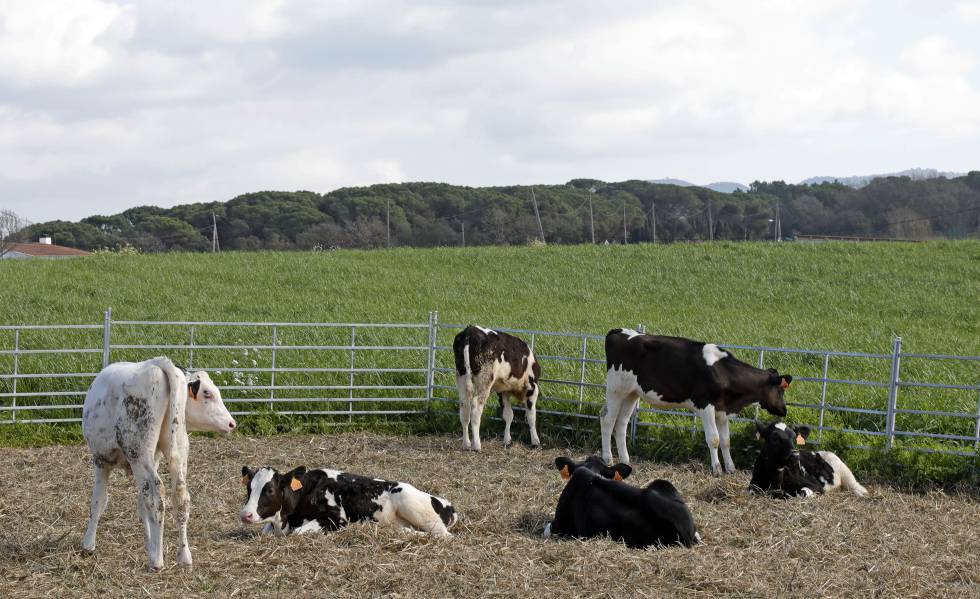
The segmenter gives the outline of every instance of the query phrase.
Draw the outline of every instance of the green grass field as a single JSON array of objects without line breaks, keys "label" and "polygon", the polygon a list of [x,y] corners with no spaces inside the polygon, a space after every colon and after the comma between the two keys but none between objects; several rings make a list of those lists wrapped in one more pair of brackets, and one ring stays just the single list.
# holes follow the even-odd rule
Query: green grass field
[{"label": "green grass field", "polygon": [[[116,320],[359,322],[425,322],[429,310],[438,310],[440,322],[603,334],[611,327],[645,325],[648,331],[736,345],[755,345],[889,353],[893,335],[901,335],[905,352],[980,355],[980,242],[965,241],[910,244],[863,244],[733,243],[615,246],[445,248],[287,253],[160,254],[141,256],[105,256],[63,261],[6,261],[0,264],[0,324],[48,324],[101,323],[103,309],[111,305]],[[900,479],[939,468],[932,478],[976,478],[976,464],[969,458],[947,458],[905,454],[887,474]],[[977,365],[906,360],[902,379],[975,385],[980,378]],[[910,390],[901,392],[905,407],[976,412],[977,394]],[[76,439],[60,427],[16,427],[0,426],[0,443],[40,443]],[[973,435],[972,420],[906,415],[898,425],[910,429]],[[889,375],[886,361],[836,363],[832,377],[881,381]],[[767,364],[798,375],[819,377],[822,358],[767,354]],[[841,387],[834,390],[835,402],[859,408],[882,405],[884,389]],[[827,425],[880,429],[879,417],[857,414],[834,414]],[[670,451],[679,441],[649,445],[648,453],[672,457],[704,449],[686,432],[680,451]],[[538,354],[576,355],[568,341],[539,339]],[[131,332],[142,341],[184,342],[183,333]],[[790,400],[813,403],[819,385],[795,384]],[[285,417],[277,424],[257,423],[253,426],[270,432],[311,425]],[[333,342],[328,333],[296,333],[290,343]],[[573,365],[546,364],[546,377],[569,379]],[[74,332],[78,344],[92,344],[101,331]],[[212,342],[235,342],[243,333],[239,331],[213,337]],[[823,439],[835,448],[855,439],[844,435]],[[65,333],[38,334],[32,340],[39,345]],[[589,382],[601,382],[601,367],[587,373]],[[298,351],[291,358],[296,365],[313,358]],[[10,372],[10,356],[1,356],[0,372]],[[0,331],[0,346],[11,347],[10,333]],[[811,422],[813,413],[800,411],[789,416]],[[451,330],[440,333],[439,344],[451,344]],[[589,356],[602,358],[600,344],[589,348]],[[269,355],[250,353],[261,368]],[[451,355],[441,353],[438,365],[451,365]],[[601,401],[601,392],[589,392],[586,401]],[[391,364],[391,357],[377,356],[377,365]],[[756,357],[744,351],[738,356],[753,363]],[[407,376],[399,378],[407,385],[418,382]],[[100,360],[92,354],[76,360]],[[212,360],[228,358],[216,351]],[[749,438],[743,452],[749,460]]]}]

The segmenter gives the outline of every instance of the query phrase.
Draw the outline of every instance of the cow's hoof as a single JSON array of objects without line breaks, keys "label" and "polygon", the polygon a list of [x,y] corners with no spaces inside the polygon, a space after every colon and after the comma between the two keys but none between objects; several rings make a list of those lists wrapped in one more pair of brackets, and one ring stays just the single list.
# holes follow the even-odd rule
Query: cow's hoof
[{"label": "cow's hoof", "polygon": [[191,555],[189,550],[185,548],[179,551],[177,557],[176,563],[180,566],[192,567],[192,560]]},{"label": "cow's hoof", "polygon": [[539,449],[542,447],[541,446],[540,442],[534,443],[532,442],[530,446],[531,449]]},{"label": "cow's hoof", "polygon": [[712,474],[717,477],[721,477],[722,475],[722,468],[719,466],[717,466],[712,468]]},{"label": "cow's hoof", "polygon": [[155,573],[160,572],[164,568],[163,564],[159,564],[157,565],[153,564],[149,564],[147,567],[147,571],[151,573]]},{"label": "cow's hoof", "polygon": [[503,446],[505,449],[509,449],[513,446],[512,442],[504,442]]}]

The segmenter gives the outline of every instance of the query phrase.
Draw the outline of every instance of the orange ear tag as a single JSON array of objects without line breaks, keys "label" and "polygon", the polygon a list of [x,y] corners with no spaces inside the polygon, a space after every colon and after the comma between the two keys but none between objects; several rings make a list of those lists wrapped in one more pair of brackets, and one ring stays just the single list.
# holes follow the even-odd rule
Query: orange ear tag
[{"label": "orange ear tag", "polygon": [[802,435],[798,434],[796,438],[796,444],[799,445],[805,445],[805,440]]},{"label": "orange ear tag", "polygon": [[614,481],[619,481],[623,480],[622,475],[621,477],[619,470],[615,471],[613,478]]},{"label": "orange ear tag", "polygon": [[303,486],[300,480],[299,479],[294,477],[291,482],[290,485],[291,490],[296,491],[300,490]]},{"label": "orange ear tag", "polygon": [[560,470],[560,474],[562,478],[562,479],[567,480],[571,479],[570,478],[569,468],[567,464]]},{"label": "orange ear tag", "polygon": [[791,384],[784,379],[781,379],[780,387],[785,390],[789,388]]}]

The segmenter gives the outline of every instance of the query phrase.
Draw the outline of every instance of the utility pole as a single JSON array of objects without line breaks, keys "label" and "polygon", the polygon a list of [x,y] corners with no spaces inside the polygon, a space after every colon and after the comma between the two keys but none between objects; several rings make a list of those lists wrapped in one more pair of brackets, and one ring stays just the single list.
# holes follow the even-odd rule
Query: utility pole
[{"label": "utility pole", "polygon": [[777,199],[776,206],[774,225],[774,241],[778,242],[781,238],[780,208],[780,203]]},{"label": "utility pole", "polygon": [[387,247],[391,247],[390,222],[390,197],[386,202],[386,220],[387,242]]},{"label": "utility pole", "polygon": [[652,230],[652,239],[654,244],[658,243],[657,242],[656,235],[656,221],[655,206],[655,202],[651,201]]},{"label": "utility pole", "polygon": [[461,221],[460,225],[461,227],[461,235],[462,247],[465,248],[465,224]]},{"label": "utility pole", "polygon": [[713,225],[712,210],[712,206],[710,197],[707,202],[708,224],[709,240],[713,240]]},{"label": "utility pole", "polygon": [[624,237],[624,246],[628,243],[627,229],[626,210],[626,203],[624,199],[623,208],[623,215]]},{"label": "utility pole", "polygon": [[595,243],[594,219],[593,215],[592,194],[597,190],[593,187],[589,187],[589,205],[590,227],[591,239],[593,246]]},{"label": "utility pole", "polygon": [[533,188],[530,188],[531,197],[535,215],[537,222],[540,238],[542,243],[546,243],[541,220]]},{"label": "utility pole", "polygon": [[212,233],[212,253],[219,251],[219,247],[218,234],[216,223],[216,217],[214,211],[212,211],[212,222],[213,226]]}]

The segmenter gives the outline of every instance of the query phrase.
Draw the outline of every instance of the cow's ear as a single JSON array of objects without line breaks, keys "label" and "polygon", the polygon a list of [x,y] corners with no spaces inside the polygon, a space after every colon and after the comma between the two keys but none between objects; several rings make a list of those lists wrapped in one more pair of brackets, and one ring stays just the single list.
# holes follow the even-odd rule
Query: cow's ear
[{"label": "cow's ear", "polygon": [[247,465],[243,465],[242,470],[242,481],[243,485],[248,485],[249,481],[252,477],[254,475],[254,471],[250,469]]},{"label": "cow's ear", "polygon": [[569,480],[574,470],[574,463],[568,457],[559,457],[555,459],[555,466],[559,471],[562,479]]},{"label": "cow's ear", "polygon": [[754,423],[756,431],[756,438],[759,439],[763,437],[767,427],[765,424],[758,420],[754,420]]},{"label": "cow's ear", "polygon": [[789,388],[792,382],[793,377],[790,375],[783,375],[779,377],[779,386],[783,389]]},{"label": "cow's ear", "polygon": [[769,384],[774,386],[779,385],[780,381],[780,377],[777,370],[774,368],[768,368],[767,372],[769,376],[768,380]]},{"label": "cow's ear", "polygon": [[196,379],[192,382],[188,382],[188,395],[191,399],[196,400],[197,398],[197,394],[200,388],[201,382],[199,379]]},{"label": "cow's ear", "polygon": [[632,469],[630,465],[619,463],[609,469],[613,471],[610,478],[617,481],[626,479],[631,475]]},{"label": "cow's ear", "polygon": [[804,445],[811,431],[810,427],[806,426],[798,426],[793,428],[796,433],[797,431],[796,444],[799,445]]},{"label": "cow's ear", "polygon": [[283,485],[287,484],[295,491],[302,487],[301,482],[299,487],[294,487],[294,481],[297,482],[306,474],[306,466],[299,466],[283,475]]}]

